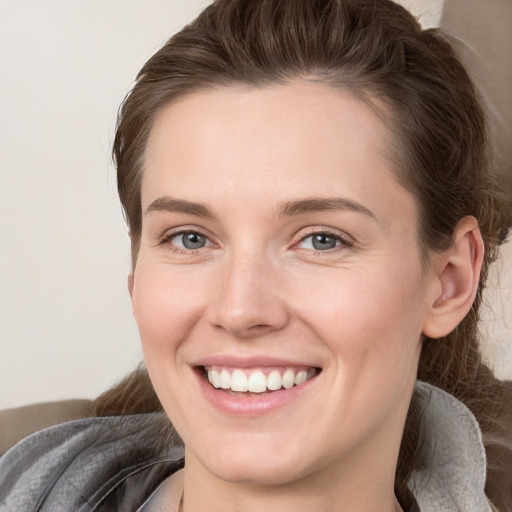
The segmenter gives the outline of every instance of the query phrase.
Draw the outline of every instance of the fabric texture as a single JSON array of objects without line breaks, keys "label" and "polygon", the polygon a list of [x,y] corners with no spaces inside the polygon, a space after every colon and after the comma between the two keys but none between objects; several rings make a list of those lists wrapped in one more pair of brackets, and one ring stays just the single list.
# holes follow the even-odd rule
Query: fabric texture
[{"label": "fabric texture", "polygon": [[[83,419],[52,427],[36,433],[21,441],[0,459],[0,512],[74,512],[136,511],[164,480],[183,466],[183,445],[163,412],[153,414]],[[425,435],[424,455],[427,467],[411,475],[410,487],[422,512],[487,512],[491,510],[484,493],[486,469],[485,451],[482,443],[480,430],[472,413],[460,402],[450,395],[427,384],[418,382],[415,389],[425,404],[423,423]]]},{"label": "fabric texture", "polygon": [[22,439],[35,432],[54,425],[78,419],[92,416],[93,404],[92,400],[84,399],[74,399],[52,402],[40,403],[8,409],[0,410],[0,455],[4,453],[15,444]]},{"label": "fabric texture", "polygon": [[492,510],[484,493],[486,477],[486,457],[480,429],[474,416],[465,405],[444,391],[424,383],[418,383],[416,387],[427,399],[427,408],[423,421],[425,432],[425,441],[423,445],[422,458],[429,464],[424,470],[415,472],[410,478],[409,485],[422,512],[441,511],[448,512],[482,512]]}]

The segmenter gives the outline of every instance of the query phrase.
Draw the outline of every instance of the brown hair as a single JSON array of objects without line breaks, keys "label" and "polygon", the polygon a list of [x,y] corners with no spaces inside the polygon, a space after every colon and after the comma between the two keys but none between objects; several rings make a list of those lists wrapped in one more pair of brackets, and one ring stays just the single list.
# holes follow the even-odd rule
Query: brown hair
[{"label": "brown hair", "polygon": [[[486,490],[495,505],[502,508],[512,506],[511,482],[503,467],[503,442],[504,387],[481,362],[477,329],[478,313],[489,266],[496,258],[497,248],[507,233],[508,223],[493,192],[485,117],[472,82],[445,35],[438,30],[424,30],[407,10],[388,0],[218,0],[204,10],[196,20],[171,38],[144,66],[120,110],[113,151],[118,173],[118,190],[129,227],[132,244],[132,260],[135,267],[140,242],[142,218],[140,192],[146,142],[155,118],[164,106],[186,94],[211,87],[241,84],[257,87],[299,79],[312,80],[352,92],[376,109],[389,128],[393,157],[400,181],[418,199],[420,244],[425,260],[428,249],[437,251],[449,248],[457,221],[468,214],[477,217],[485,244],[485,258],[477,297],[469,314],[453,332],[439,340],[425,340],[418,371],[418,378],[446,390],[464,402],[473,412],[481,425],[488,454],[489,470]],[[114,410],[124,413],[160,407],[144,370],[139,370],[137,374],[99,400],[98,412],[102,414]],[[418,429],[412,428],[421,412],[420,404],[411,403],[400,452],[396,481],[396,494],[404,497],[409,474],[421,464]],[[140,391],[145,398],[139,401],[139,407],[126,406],[126,389],[133,396]],[[509,488],[507,497],[502,491]]]}]

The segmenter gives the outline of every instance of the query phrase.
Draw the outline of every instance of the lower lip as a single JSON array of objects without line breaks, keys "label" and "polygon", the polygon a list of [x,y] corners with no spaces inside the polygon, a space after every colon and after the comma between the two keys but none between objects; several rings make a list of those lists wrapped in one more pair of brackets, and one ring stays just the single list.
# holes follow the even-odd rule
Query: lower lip
[{"label": "lower lip", "polygon": [[290,403],[301,396],[313,386],[318,377],[318,375],[298,386],[295,386],[289,389],[283,389],[269,393],[258,395],[233,395],[223,390],[214,388],[203,375],[202,371],[195,371],[201,390],[206,399],[217,409],[226,414],[238,416],[249,417],[261,416],[272,412]]}]

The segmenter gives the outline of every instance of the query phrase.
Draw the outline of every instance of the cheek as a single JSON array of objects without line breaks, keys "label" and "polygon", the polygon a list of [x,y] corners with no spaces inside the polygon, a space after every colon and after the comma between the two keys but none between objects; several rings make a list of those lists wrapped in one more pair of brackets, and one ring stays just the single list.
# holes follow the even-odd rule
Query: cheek
[{"label": "cheek", "polygon": [[342,269],[327,276],[311,276],[306,283],[302,278],[302,289],[307,291],[297,304],[305,311],[311,311],[311,319],[318,317],[324,325],[336,326],[345,331],[353,330],[364,337],[377,339],[387,332],[407,330],[418,328],[421,322],[417,319],[423,315],[422,281],[421,272],[414,264],[409,268],[405,265],[388,265],[381,269],[373,269],[368,266],[346,270]]},{"label": "cheek", "polygon": [[[366,272],[366,279],[346,279],[344,285],[324,296],[323,306],[317,306],[316,311],[310,309],[310,318],[333,354],[332,360],[335,367],[333,387],[336,391],[336,403],[343,403],[344,407],[339,409],[340,422],[349,411],[355,427],[364,425],[368,428],[383,421],[390,411],[407,400],[409,390],[416,378],[417,366],[421,345],[421,321],[423,313],[421,302],[421,279],[417,273],[411,273],[406,285],[396,286],[396,282],[405,283],[403,279],[398,280],[396,275],[389,274],[386,279],[379,277],[371,280]],[[312,299],[311,306],[316,302]]]},{"label": "cheek", "polygon": [[183,349],[185,342],[191,331],[197,323],[199,314],[197,296],[203,292],[192,285],[187,280],[174,274],[168,267],[160,268],[158,266],[142,264],[136,269],[132,297],[133,312],[139,331],[145,364],[156,392],[168,415],[179,422],[184,415],[179,397],[184,392],[183,383],[187,366],[183,364]]},{"label": "cheek", "polygon": [[301,307],[307,321],[326,343],[344,369],[339,375],[362,380],[373,374],[391,374],[395,371],[407,371],[415,357],[421,335],[424,311],[422,295],[422,273],[416,264],[407,266],[407,261],[400,265],[389,265],[379,271],[375,272],[368,268],[361,268],[351,272],[340,271],[338,279],[308,284],[309,294]]},{"label": "cheek", "polygon": [[162,271],[147,269],[142,265],[136,270],[132,298],[133,313],[139,330],[144,353],[149,356],[153,353],[171,352],[176,350],[192,328],[197,319],[198,303],[198,297],[203,293],[198,288],[197,283],[195,286],[185,278],[174,275],[169,269]]}]

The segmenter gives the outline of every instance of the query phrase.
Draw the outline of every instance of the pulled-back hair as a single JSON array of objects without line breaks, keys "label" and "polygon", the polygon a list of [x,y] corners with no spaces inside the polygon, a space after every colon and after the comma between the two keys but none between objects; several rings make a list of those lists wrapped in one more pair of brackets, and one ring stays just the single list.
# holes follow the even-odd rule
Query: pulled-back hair
[{"label": "pulled-back hair", "polygon": [[[417,377],[445,390],[461,400],[472,410],[480,424],[487,451],[489,469],[486,492],[496,506],[504,509],[512,506],[511,478],[505,468],[507,439],[503,429],[505,388],[481,361],[477,327],[480,306],[489,266],[496,258],[498,246],[505,238],[509,226],[494,193],[486,120],[474,86],[445,35],[437,29],[424,30],[407,10],[388,0],[217,0],[203,11],[197,19],[171,38],[142,68],[133,87],[120,109],[113,151],[117,170],[119,194],[129,227],[132,246],[132,261],[135,269],[142,228],[141,187],[146,143],[155,119],[165,106],[188,94],[213,87],[239,85],[259,87],[299,80],[315,81],[353,94],[371,106],[388,127],[390,152],[398,179],[415,197],[419,213],[419,242],[424,264],[428,265],[428,251],[441,251],[450,247],[458,221],[469,214],[477,218],[485,246],[485,257],[477,296],[470,312],[455,330],[441,339],[424,339]],[[144,371],[140,371],[115,390],[108,392],[98,402],[98,413],[118,412],[122,413],[152,410],[160,407]],[[406,496],[408,476],[421,465],[420,434],[416,426],[422,407],[413,401],[410,407],[399,456],[395,488],[398,496]],[[138,406],[130,406],[126,389],[138,389]]]}]

